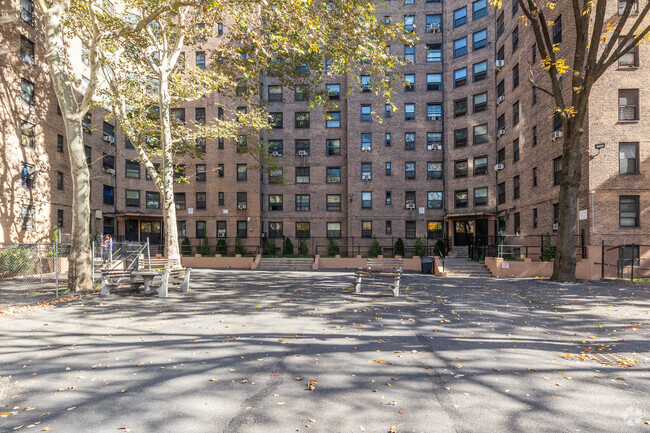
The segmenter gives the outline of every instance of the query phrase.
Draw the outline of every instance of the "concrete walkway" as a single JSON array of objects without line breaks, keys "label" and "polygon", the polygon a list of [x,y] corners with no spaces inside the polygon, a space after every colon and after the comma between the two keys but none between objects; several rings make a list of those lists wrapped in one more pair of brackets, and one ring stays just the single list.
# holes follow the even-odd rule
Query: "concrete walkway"
[{"label": "concrete walkway", "polygon": [[[536,280],[456,279],[406,274],[403,281],[405,295],[394,299],[387,290],[351,293],[352,272],[239,272],[198,270],[193,291],[186,297],[175,291],[170,299],[112,295],[106,299],[93,295],[76,302],[0,317],[0,376],[12,376],[7,385],[0,380],[0,431],[102,432],[388,432],[393,425],[398,432],[650,432],[650,393],[648,321],[650,308],[648,287],[605,283],[561,285]],[[621,360],[635,367],[620,367]]]}]

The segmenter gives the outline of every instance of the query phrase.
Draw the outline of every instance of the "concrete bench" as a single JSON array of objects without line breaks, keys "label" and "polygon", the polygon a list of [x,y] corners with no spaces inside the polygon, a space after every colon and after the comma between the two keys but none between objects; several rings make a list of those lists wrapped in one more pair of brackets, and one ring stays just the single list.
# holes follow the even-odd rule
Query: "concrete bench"
[{"label": "concrete bench", "polygon": [[101,295],[105,296],[110,294],[113,289],[119,288],[128,285],[131,290],[137,290],[140,283],[136,282],[136,277],[133,273],[133,271],[120,269],[114,269],[110,270],[101,270]]},{"label": "concrete bench", "polygon": [[361,293],[361,284],[363,279],[371,280],[371,284],[383,286],[387,286],[391,288],[395,297],[399,296],[399,289],[403,266],[402,259],[368,259],[367,264],[365,268],[358,268],[355,274],[356,280],[354,284],[355,293]]},{"label": "concrete bench", "polygon": [[143,284],[145,288],[145,294],[150,293],[152,288],[157,290],[159,297],[168,297],[169,290],[171,286],[178,286],[182,292],[188,292],[190,289],[190,282],[191,268],[182,268],[179,261],[160,258],[150,258],[150,270],[135,271],[136,281]]}]

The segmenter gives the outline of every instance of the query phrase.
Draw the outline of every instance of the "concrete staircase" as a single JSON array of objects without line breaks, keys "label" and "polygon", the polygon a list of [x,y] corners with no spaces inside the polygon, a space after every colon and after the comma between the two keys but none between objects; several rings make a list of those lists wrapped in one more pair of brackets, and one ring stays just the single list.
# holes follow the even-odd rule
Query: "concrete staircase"
[{"label": "concrete staircase", "polygon": [[465,260],[468,256],[468,247],[466,246],[453,246],[451,250],[448,255],[448,257],[453,258],[465,258]]},{"label": "concrete staircase", "polygon": [[312,266],[314,262],[314,258],[261,258],[257,269],[266,271],[281,270],[303,271],[312,270]]},{"label": "concrete staircase", "polygon": [[454,277],[458,278],[469,277],[492,277],[492,275],[486,266],[478,262],[469,261],[465,258],[448,256],[444,261],[444,269],[447,277]]}]

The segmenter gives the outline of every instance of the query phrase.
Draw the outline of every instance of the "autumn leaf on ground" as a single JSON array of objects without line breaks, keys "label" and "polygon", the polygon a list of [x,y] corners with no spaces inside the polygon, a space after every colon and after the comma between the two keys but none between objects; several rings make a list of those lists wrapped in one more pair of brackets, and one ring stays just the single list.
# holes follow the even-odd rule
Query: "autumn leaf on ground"
[{"label": "autumn leaf on ground", "polygon": [[389,432],[390,433],[396,433],[396,428],[395,426],[391,426]]},{"label": "autumn leaf on ground", "polygon": [[307,385],[307,390],[312,391],[314,391],[316,389],[315,386],[318,382],[315,380],[310,380]]},{"label": "autumn leaf on ground", "polygon": [[219,380],[216,378],[210,378],[209,381],[213,382],[217,382]]},{"label": "autumn leaf on ground", "polygon": [[304,378],[300,377],[295,377],[296,382],[297,381],[300,381]]},{"label": "autumn leaf on ground", "polygon": [[248,383],[248,380],[245,379],[240,382],[240,383],[244,384]]}]

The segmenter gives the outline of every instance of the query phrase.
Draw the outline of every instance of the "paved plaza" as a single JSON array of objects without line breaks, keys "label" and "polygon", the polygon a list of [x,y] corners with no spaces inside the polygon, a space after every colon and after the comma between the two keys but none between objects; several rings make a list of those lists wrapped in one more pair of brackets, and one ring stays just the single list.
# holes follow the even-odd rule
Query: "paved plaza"
[{"label": "paved plaza", "polygon": [[167,299],[137,295],[88,295],[77,301],[0,316],[0,431],[103,432],[249,432],[253,433],[316,432],[461,432],[650,432],[650,397],[649,286],[620,283],[556,284],[541,280],[453,279],[405,273],[402,296],[394,299],[387,288],[364,287],[361,295],[352,293],[353,272],[282,272],[201,270],[193,272],[193,290],[185,296],[176,291]]}]

